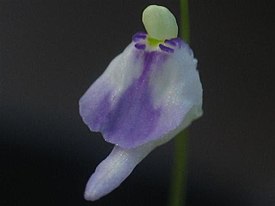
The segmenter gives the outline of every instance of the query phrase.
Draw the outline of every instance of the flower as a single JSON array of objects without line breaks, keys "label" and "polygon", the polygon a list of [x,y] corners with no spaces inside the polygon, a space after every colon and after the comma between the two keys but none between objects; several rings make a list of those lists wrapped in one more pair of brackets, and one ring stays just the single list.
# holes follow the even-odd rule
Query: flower
[{"label": "flower", "polygon": [[184,41],[177,37],[178,33],[178,27],[174,16],[166,7],[151,5],[144,10],[142,19],[147,33],[139,32],[132,37],[132,41],[121,54],[111,61],[105,72],[97,79],[80,99],[80,115],[91,131],[101,132],[105,140],[115,145],[109,156],[99,164],[87,184],[84,197],[88,200],[96,200],[109,193],[120,185],[130,174],[137,164],[155,148],[170,140],[178,133],[189,125],[195,119],[202,115],[202,88],[198,72],[196,68],[197,62],[190,47]]}]

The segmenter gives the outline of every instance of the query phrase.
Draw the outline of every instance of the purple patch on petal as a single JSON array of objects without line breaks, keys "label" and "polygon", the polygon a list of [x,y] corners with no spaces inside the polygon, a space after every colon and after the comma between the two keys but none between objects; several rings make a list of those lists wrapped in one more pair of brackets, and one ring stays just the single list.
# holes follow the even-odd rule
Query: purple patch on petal
[{"label": "purple patch on petal", "polygon": [[154,69],[159,69],[155,65],[160,65],[166,59],[164,54],[160,52],[155,52],[137,51],[136,57],[138,61],[143,61],[143,66],[141,75],[136,79],[132,83],[121,95],[118,101],[113,106],[111,103],[111,92],[105,92],[105,94],[94,108],[95,111],[86,116],[85,121],[93,131],[98,131],[102,133],[106,141],[116,144],[124,148],[132,148],[138,146],[156,138],[153,134],[158,125],[159,118],[161,113],[161,108],[154,108],[152,101],[152,92],[149,86],[150,78]]},{"label": "purple patch on petal", "polygon": [[146,47],[146,45],[145,44],[141,44],[137,43],[136,45],[135,43],[135,47],[138,49],[144,50]]},{"label": "purple patch on petal", "polygon": [[120,146],[128,148],[136,146],[146,142],[146,139],[150,137],[150,133],[153,132],[157,124],[160,114],[160,109],[154,109],[152,102],[152,96],[151,91],[149,87],[149,82],[152,65],[158,60],[157,56],[157,52],[145,52],[144,58],[144,62],[143,71],[140,77],[136,80],[133,83],[124,93],[116,105],[108,115],[106,119],[108,119],[108,123],[104,124],[101,130],[106,141],[117,144]]},{"label": "purple patch on petal", "polygon": [[139,32],[135,34],[132,36],[132,41],[137,42],[146,38],[147,34],[143,32]]},{"label": "purple patch on petal", "polygon": [[107,116],[110,111],[111,106],[110,97],[110,92],[109,92],[101,99],[100,104],[97,105],[95,111],[94,110],[92,114],[87,115],[86,116],[84,112],[81,112],[82,116],[84,117],[84,121],[92,124],[93,127],[91,128],[95,131],[99,131],[101,128],[103,124],[107,123]]},{"label": "purple patch on petal", "polygon": [[160,44],[159,47],[161,50],[169,53],[173,53],[174,51],[175,50],[171,48],[163,45],[164,44]]}]

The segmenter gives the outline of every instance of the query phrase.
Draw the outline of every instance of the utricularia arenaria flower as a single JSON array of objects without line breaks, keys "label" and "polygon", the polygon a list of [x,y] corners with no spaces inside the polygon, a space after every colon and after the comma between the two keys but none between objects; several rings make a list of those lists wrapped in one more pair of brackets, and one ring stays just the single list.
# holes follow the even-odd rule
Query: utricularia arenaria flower
[{"label": "utricularia arenaria flower", "polygon": [[197,68],[197,62],[190,47],[184,41],[177,37],[178,33],[178,27],[174,16],[166,7],[151,5],[144,10],[142,20],[147,33],[139,32],[132,36],[132,41],[123,52],[113,59],[103,74],[93,83],[80,100],[80,113],[84,121],[92,131],[101,132],[105,140],[115,145],[113,150],[106,159],[99,164],[87,183],[85,194],[85,200],[96,200],[107,194],[119,186],[130,174],[137,164],[155,148],[171,139],[194,120],[202,115],[202,88]]}]

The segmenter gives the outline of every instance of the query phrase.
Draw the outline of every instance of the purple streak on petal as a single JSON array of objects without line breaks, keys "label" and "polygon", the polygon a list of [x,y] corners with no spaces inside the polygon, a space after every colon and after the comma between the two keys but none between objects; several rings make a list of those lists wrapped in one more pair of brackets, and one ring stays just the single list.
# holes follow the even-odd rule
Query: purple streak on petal
[{"label": "purple streak on petal", "polygon": [[165,40],[165,43],[170,45],[172,46],[176,46],[179,44],[177,42],[172,39],[168,40]]},{"label": "purple streak on petal", "polygon": [[141,40],[146,38],[147,34],[143,32],[139,32],[135,34],[132,36],[132,41],[137,42]]},{"label": "purple streak on petal", "polygon": [[120,145],[122,147],[128,148],[135,147],[143,143],[145,143],[148,138],[150,138],[150,134],[153,132],[157,125],[158,119],[160,115],[160,109],[155,109],[153,106],[151,96],[152,98],[151,91],[149,88],[149,79],[152,67],[152,64],[158,63],[155,61],[159,61],[157,52],[145,52],[144,59],[144,65],[143,71],[139,79],[135,80],[131,86],[127,89],[121,97],[119,101],[108,116],[108,123],[104,124],[101,130],[106,141],[116,144]]},{"label": "purple streak on petal", "polygon": [[183,44],[181,43],[186,43],[184,42],[183,41],[181,38],[177,37],[177,38],[170,39],[170,41],[172,41],[176,43],[178,45]]},{"label": "purple streak on petal", "polygon": [[101,132],[106,141],[116,144],[124,148],[132,148],[140,145],[158,137],[159,136],[155,136],[155,130],[158,126],[158,122],[162,109],[153,107],[151,90],[149,87],[149,82],[152,71],[158,69],[158,65],[165,61],[167,55],[161,52],[149,52],[138,50],[137,49],[136,54],[137,61],[142,61],[143,62],[142,74],[135,80],[133,80],[132,84],[124,91],[115,105],[112,105],[111,93],[112,89],[103,89],[104,94],[95,106],[93,102],[89,102],[93,105],[93,110],[86,111],[84,107],[88,107],[88,105],[81,106],[82,116],[85,122],[92,130]]},{"label": "purple streak on petal", "polygon": [[173,46],[178,46],[180,49],[183,45],[184,46],[188,45],[180,38],[172,38],[174,39],[165,40],[165,43],[170,45]]},{"label": "purple streak on petal", "polygon": [[175,50],[171,48],[163,45],[164,44],[160,44],[159,47],[161,50],[169,53],[173,53],[174,51]]},{"label": "purple streak on petal", "polygon": [[144,50],[146,47],[146,46],[147,45],[138,43],[134,45],[136,46],[135,47],[138,49]]},{"label": "purple streak on petal", "polygon": [[138,35],[142,36],[146,36],[148,34],[145,32],[138,32],[136,33],[132,36]]}]

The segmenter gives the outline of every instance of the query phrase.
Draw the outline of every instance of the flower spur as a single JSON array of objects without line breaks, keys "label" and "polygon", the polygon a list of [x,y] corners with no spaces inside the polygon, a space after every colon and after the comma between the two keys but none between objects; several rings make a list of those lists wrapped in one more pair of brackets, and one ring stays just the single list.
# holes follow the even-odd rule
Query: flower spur
[{"label": "flower spur", "polygon": [[109,193],[120,185],[130,174],[137,164],[155,148],[165,143],[186,127],[194,120],[202,115],[202,88],[198,72],[196,68],[197,62],[190,47],[178,37],[178,27],[174,16],[166,7],[151,5],[144,10],[142,18],[147,33],[139,32],[132,37],[132,41],[121,54],[111,61],[104,73],[95,81],[81,98],[79,102],[80,108],[80,115],[91,131],[101,132],[105,140],[115,145],[108,157],[99,164],[87,183],[84,196],[86,200],[94,201]]}]

